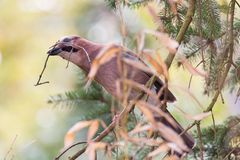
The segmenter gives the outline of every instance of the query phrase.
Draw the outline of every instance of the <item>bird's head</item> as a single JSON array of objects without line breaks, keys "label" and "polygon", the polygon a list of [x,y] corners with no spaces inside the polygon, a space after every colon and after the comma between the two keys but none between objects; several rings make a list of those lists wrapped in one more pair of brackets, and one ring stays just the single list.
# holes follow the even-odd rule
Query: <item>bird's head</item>
[{"label": "bird's head", "polygon": [[91,62],[96,56],[98,54],[102,47],[102,45],[92,42],[78,36],[67,36],[62,38],[53,45],[47,53],[51,56],[53,56],[57,55],[81,67],[81,68],[85,68],[89,69],[90,67]]},{"label": "bird's head", "polygon": [[68,55],[66,54],[77,52],[79,51],[79,47],[76,46],[76,41],[79,41],[80,37],[76,36],[67,36],[62,38],[58,41],[57,41],[55,45],[53,45],[47,53],[52,56],[58,55],[61,56]]}]

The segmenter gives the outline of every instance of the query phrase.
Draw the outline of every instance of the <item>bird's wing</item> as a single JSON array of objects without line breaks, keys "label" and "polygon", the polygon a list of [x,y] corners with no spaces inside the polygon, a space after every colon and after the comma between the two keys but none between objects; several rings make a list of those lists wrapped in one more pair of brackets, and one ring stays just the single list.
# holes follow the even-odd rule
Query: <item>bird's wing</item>
[{"label": "bird's wing", "polygon": [[[147,64],[138,56],[132,52],[130,51],[126,51],[126,53],[125,51],[123,55],[125,59],[126,58],[136,61],[140,62],[144,65],[147,66]],[[167,91],[166,98],[166,100],[170,102],[174,102],[176,99],[174,95],[167,89],[167,90],[162,92],[164,93],[160,96],[160,100],[164,100],[164,96],[166,91]],[[157,94],[163,86],[163,81],[159,78],[158,77],[156,81],[155,81],[153,85],[155,85],[152,87],[156,90]],[[148,73],[144,71],[141,71],[150,79],[153,75],[150,73]]]}]

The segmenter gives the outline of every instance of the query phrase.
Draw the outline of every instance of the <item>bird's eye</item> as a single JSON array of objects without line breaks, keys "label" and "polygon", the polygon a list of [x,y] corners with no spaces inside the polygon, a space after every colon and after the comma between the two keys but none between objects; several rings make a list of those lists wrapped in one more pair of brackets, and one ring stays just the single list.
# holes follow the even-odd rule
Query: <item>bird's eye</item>
[{"label": "bird's eye", "polygon": [[65,38],[61,41],[66,42],[70,42],[71,40],[71,38],[66,38],[68,37]]},{"label": "bird's eye", "polygon": [[74,48],[71,46],[66,46],[62,48],[63,51],[70,52],[77,52],[79,50],[75,48]]}]

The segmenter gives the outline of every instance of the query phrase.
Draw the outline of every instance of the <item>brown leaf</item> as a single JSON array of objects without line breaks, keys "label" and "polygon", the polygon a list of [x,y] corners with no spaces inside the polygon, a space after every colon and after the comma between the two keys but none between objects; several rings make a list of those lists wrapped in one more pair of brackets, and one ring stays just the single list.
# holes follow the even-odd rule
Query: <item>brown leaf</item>
[{"label": "brown leaf", "polygon": [[183,65],[192,75],[196,75],[206,78],[208,77],[207,73],[202,71],[197,70],[196,68],[191,65],[193,64],[190,64],[187,60],[187,59],[182,57],[181,60],[181,62]]},{"label": "brown leaf", "polygon": [[138,61],[129,59],[130,58],[123,58],[123,60],[125,63],[130,65],[145,72],[153,74],[153,73],[149,67],[142,63]]},{"label": "brown leaf", "polygon": [[180,158],[176,155],[170,155],[168,158],[167,156],[165,160],[179,160]]},{"label": "brown leaf", "polygon": [[149,108],[153,112],[159,115],[160,116],[164,117],[169,123],[175,127],[177,127],[177,124],[176,123],[171,116],[164,112],[160,109],[155,106],[152,105],[144,101],[140,100],[136,103],[136,105],[140,105],[139,104]]},{"label": "brown leaf", "polygon": [[158,146],[164,142],[161,140],[149,138],[140,137],[142,138],[133,137],[129,137],[127,133],[122,131],[119,132],[122,138],[126,140],[124,141],[126,141],[140,145],[156,146]]},{"label": "brown leaf", "polygon": [[204,108],[203,106],[193,93],[188,89],[185,88],[181,86],[175,85],[170,85],[169,83],[169,87],[170,86],[173,88],[180,89],[182,91],[186,92],[198,105],[201,109],[205,109]]},{"label": "brown leaf", "polygon": [[160,18],[160,17],[154,7],[150,5],[147,6],[148,11],[153,18],[153,20],[157,23],[159,27],[157,28],[162,32],[164,32],[164,26]]},{"label": "brown leaf", "polygon": [[152,126],[151,125],[147,125],[141,126],[141,124],[137,124],[137,125],[134,129],[129,132],[129,135],[133,135],[138,133],[150,130],[152,130]]},{"label": "brown leaf", "polygon": [[147,54],[144,54],[146,58],[148,61],[156,71],[158,74],[159,75],[163,75],[163,69],[161,65],[151,56]]},{"label": "brown leaf", "polygon": [[168,2],[171,8],[171,11],[174,13],[175,17],[178,13],[177,12],[177,4],[174,2],[177,0],[168,0]]},{"label": "brown leaf", "polygon": [[97,56],[94,60],[91,65],[91,67],[90,71],[88,75],[88,79],[91,81],[93,80],[97,72],[100,67],[100,66],[109,61],[120,52],[123,48],[119,47],[121,46],[113,45],[109,45],[105,47]]},{"label": "brown leaf", "polygon": [[177,145],[181,150],[188,151],[189,149],[186,145],[185,143],[178,133],[177,133],[172,129],[160,122],[158,122],[158,129],[161,136],[168,141],[173,143]]},{"label": "brown leaf", "polygon": [[99,121],[97,120],[93,120],[89,128],[88,133],[87,140],[88,142],[91,141],[91,140],[96,133],[99,127]]},{"label": "brown leaf", "polygon": [[170,150],[169,146],[165,143],[163,144],[162,144],[156,149],[148,154],[148,157],[154,157],[160,154],[160,153],[167,152]]},{"label": "brown leaf", "polygon": [[91,125],[92,121],[82,121],[77,123],[71,128],[70,129],[65,136],[64,142],[64,146],[66,147],[72,144],[74,140],[75,136],[75,133],[88,126]]},{"label": "brown leaf", "polygon": [[137,105],[137,106],[142,112],[148,120],[148,121],[152,123],[153,126],[156,126],[156,122],[154,118],[153,113],[146,107],[142,105]]},{"label": "brown leaf", "polygon": [[96,156],[96,151],[99,149],[105,149],[107,145],[106,143],[102,142],[90,142],[86,150],[87,156],[88,154],[88,159],[91,160],[95,160]]},{"label": "brown leaf", "polygon": [[125,84],[130,86],[136,89],[140,89],[140,90],[145,92],[147,94],[153,98],[157,101],[159,102],[159,97],[151,90],[147,88],[143,85],[129,79],[121,79],[121,81]]},{"label": "brown leaf", "polygon": [[148,30],[144,30],[145,33],[154,35],[154,36],[158,37],[159,41],[160,39],[161,44],[163,44],[169,51],[169,53],[175,54],[179,46],[179,43],[175,40],[171,39],[168,34],[156,31]]},{"label": "brown leaf", "polygon": [[158,61],[162,68],[164,77],[169,80],[168,68],[167,67],[166,63],[164,62],[159,54],[156,54],[156,57]]},{"label": "brown leaf", "polygon": [[184,116],[185,117],[190,120],[197,120],[198,121],[203,119],[211,115],[211,112],[205,112],[195,115],[191,115],[185,112],[181,109],[179,107],[175,106],[175,108],[179,110]]},{"label": "brown leaf", "polygon": [[88,159],[91,160],[96,160],[96,153],[93,141],[92,143],[89,144],[86,150],[87,156],[88,154]]}]

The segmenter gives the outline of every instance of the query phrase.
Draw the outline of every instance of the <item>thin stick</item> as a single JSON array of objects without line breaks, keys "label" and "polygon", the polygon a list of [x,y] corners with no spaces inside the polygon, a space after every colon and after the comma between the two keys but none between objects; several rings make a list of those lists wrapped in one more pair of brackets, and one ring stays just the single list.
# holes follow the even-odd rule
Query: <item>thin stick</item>
[{"label": "thin stick", "polygon": [[200,154],[201,160],[204,160],[204,149],[203,145],[202,136],[200,125],[200,121],[198,124],[197,122],[197,130],[199,141]]},{"label": "thin stick", "polygon": [[212,110],[211,109],[212,120],[213,124],[214,136],[215,141],[216,139],[216,133],[217,135],[216,130],[216,125],[214,115]]},{"label": "thin stick", "polygon": [[13,149],[13,147],[16,141],[18,135],[16,135],[13,140],[10,147],[5,156],[3,160],[7,160],[7,158],[10,153]]},{"label": "thin stick", "polygon": [[[189,90],[190,88],[193,76],[192,73],[189,81],[188,88]],[[204,63],[203,59],[202,61],[201,61],[197,64],[195,68],[196,68],[202,63]]]},{"label": "thin stick", "polygon": [[39,76],[39,78],[37,82],[34,86],[36,86],[44,84],[49,83],[49,81],[41,82],[40,82],[43,74],[45,70],[47,65],[47,61],[48,61],[50,55],[48,55],[45,61],[45,63],[41,73]]},{"label": "thin stick", "polygon": [[76,146],[81,144],[88,143],[86,142],[78,142],[74,144],[73,144],[61,152],[55,159],[55,160],[59,160],[67,151]]},{"label": "thin stick", "polygon": [[[184,38],[184,36],[189,26],[192,21],[192,17],[194,16],[195,8],[195,4],[196,0],[190,0],[189,2],[189,6],[187,11],[185,20],[182,25],[179,32],[178,33],[177,38],[176,36],[176,41],[180,44]],[[175,54],[169,54],[165,61],[166,64],[168,68],[169,69],[171,65],[174,58],[175,58]]]}]

